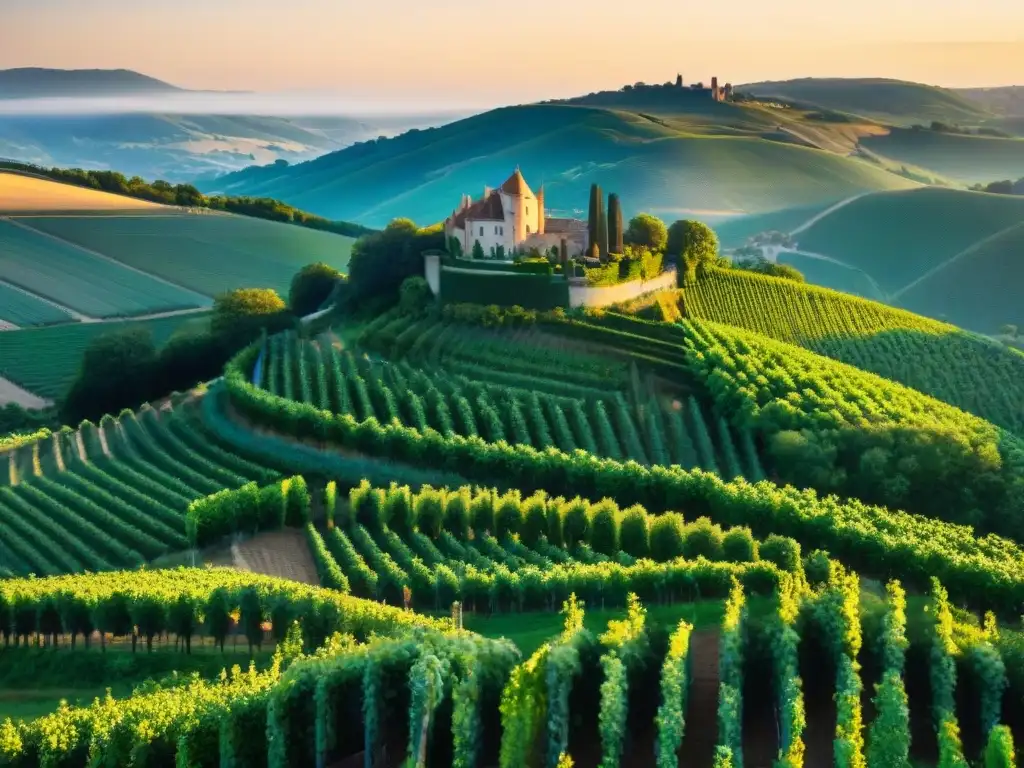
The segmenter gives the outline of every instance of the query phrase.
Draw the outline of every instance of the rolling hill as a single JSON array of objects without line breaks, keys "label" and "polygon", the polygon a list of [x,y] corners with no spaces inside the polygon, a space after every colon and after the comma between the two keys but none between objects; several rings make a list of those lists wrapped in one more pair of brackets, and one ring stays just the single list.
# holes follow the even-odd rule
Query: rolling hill
[{"label": "rolling hill", "polygon": [[241,287],[268,287],[286,296],[293,275],[304,265],[321,260],[344,270],[353,239],[300,226],[216,212],[196,213],[19,174],[0,173],[0,375],[34,394],[50,398],[60,395],[77,370],[84,344],[99,332],[124,325],[103,321],[131,319],[152,325],[153,331],[172,330],[210,307],[216,294]]},{"label": "rolling hill", "polygon": [[891,161],[926,168],[940,175],[965,185],[1004,179],[1016,180],[1024,175],[1024,139],[955,134],[932,131],[894,128],[886,135],[864,136],[860,144],[870,151]]},{"label": "rolling hill", "polygon": [[752,83],[736,86],[737,90],[761,97],[774,97],[804,105],[817,106],[899,125],[937,121],[961,124],[974,124],[991,115],[987,109],[952,90],[911,82],[879,78],[804,78],[796,80]]},{"label": "rolling hill", "polygon": [[[901,383],[1024,436],[1024,412],[1019,405],[1024,399],[1024,356],[1002,344],[904,310],[819,287],[738,270],[713,270],[682,292],[686,316],[745,328],[784,342],[791,343]],[[955,275],[940,276],[945,269],[936,274],[934,284],[922,283],[921,296],[933,296],[936,306],[952,304],[950,295],[935,294],[940,282],[948,288],[969,274],[1008,274],[992,268],[1004,265],[975,265]],[[981,304],[996,292],[993,285],[980,286],[978,278],[962,287],[960,301],[969,296],[982,297],[976,303]],[[1017,244],[1024,240],[1024,224],[1017,228]],[[979,307],[972,306],[965,311],[979,313]],[[1016,284],[1020,276],[1007,278]]]},{"label": "rolling hill", "polygon": [[117,96],[140,94],[178,93],[184,90],[165,82],[130,70],[68,70],[41,68],[17,68],[0,71],[0,99]]},{"label": "rolling hill", "polygon": [[356,142],[453,119],[444,114],[421,114],[363,117],[335,114],[305,116],[268,98],[246,101],[248,95],[185,90],[128,70],[69,70],[23,69],[0,71],[0,158],[46,166],[77,167],[100,170],[115,169],[129,175],[188,183],[198,177],[237,170],[255,163],[306,160]]},{"label": "rolling hill", "polygon": [[[913,187],[915,183],[863,162],[764,136],[763,111],[707,102],[707,107],[728,129],[710,133],[688,119],[682,123],[647,113],[559,104],[531,105],[499,109],[433,129],[409,132],[393,139],[364,143],[293,167],[253,167],[200,185],[204,191],[271,196],[319,214],[376,226],[402,215],[423,223],[441,220],[452,210],[462,193],[478,194],[486,183],[496,183],[518,164],[534,186],[545,185],[547,208],[568,211],[584,207],[589,186],[594,181],[620,194],[626,215],[646,209],[666,217],[701,214],[714,220],[732,214],[836,200],[860,192]],[[752,114],[753,128],[737,124]]]},{"label": "rolling hill", "polygon": [[1003,230],[965,249],[903,289],[893,300],[911,311],[938,318],[955,320],[969,318],[971,327],[997,332],[1005,323],[1024,328],[1024,306],[1021,301],[1020,285],[1024,285],[1024,215],[1018,224]]}]

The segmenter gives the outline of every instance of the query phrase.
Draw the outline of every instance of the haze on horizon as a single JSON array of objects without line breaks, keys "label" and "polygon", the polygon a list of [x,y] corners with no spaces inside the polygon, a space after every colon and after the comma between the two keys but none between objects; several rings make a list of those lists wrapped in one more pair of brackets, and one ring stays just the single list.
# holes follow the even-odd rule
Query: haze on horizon
[{"label": "haze on horizon", "polygon": [[356,4],[334,0],[294,0],[285,6],[276,0],[178,0],[173,4],[143,4],[133,0],[90,0],[85,11],[80,0],[3,0],[3,28],[18,31],[0,44],[0,67],[129,68],[185,88],[306,93],[289,97],[295,105],[322,102],[325,91],[342,96],[347,111],[435,110],[477,108],[575,95],[635,81],[664,82],[680,71],[688,83],[716,76],[734,83],[802,77],[889,77],[952,87],[1024,84],[1024,4],[1016,0],[933,0],[923,12],[920,0],[863,0],[855,6],[830,0],[810,8],[804,0],[731,0],[693,5],[673,0],[642,0],[628,5],[567,0],[520,0],[513,4],[476,0],[468,17],[460,0],[382,0]]}]

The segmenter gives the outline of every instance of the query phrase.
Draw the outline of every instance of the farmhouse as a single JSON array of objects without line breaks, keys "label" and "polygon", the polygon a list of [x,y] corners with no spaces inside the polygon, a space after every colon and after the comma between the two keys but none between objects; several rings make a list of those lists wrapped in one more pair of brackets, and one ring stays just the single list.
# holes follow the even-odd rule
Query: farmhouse
[{"label": "farmhouse", "polygon": [[588,245],[586,222],[578,219],[549,217],[545,214],[543,185],[535,195],[517,167],[509,178],[497,189],[485,188],[481,198],[474,200],[464,194],[459,205],[443,223],[447,242],[457,244],[456,249],[468,256],[472,251],[478,242],[485,255],[492,256],[525,252],[530,250],[549,251],[565,239],[570,257],[583,253]]}]

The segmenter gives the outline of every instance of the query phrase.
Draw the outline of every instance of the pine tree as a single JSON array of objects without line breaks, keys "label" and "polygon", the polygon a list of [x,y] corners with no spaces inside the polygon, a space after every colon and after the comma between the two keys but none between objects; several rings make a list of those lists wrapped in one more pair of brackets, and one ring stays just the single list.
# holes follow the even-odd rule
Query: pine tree
[{"label": "pine tree", "polygon": [[472,259],[477,260],[481,260],[485,258],[483,248],[479,240],[475,240],[472,250]]},{"label": "pine tree", "polygon": [[624,252],[623,233],[623,221],[621,208],[618,195],[613,193],[608,196],[608,215],[607,219],[608,245],[609,252],[620,254]]}]

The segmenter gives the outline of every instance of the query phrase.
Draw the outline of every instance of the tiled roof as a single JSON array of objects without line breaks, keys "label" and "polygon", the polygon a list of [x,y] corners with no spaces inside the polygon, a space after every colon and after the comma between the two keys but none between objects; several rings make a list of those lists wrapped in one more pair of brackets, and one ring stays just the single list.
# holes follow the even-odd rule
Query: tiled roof
[{"label": "tiled roof", "polygon": [[561,218],[545,218],[545,232],[552,234],[563,233],[572,233],[585,231],[587,227],[587,223],[581,219]]},{"label": "tiled roof", "polygon": [[467,208],[456,214],[453,220],[453,226],[460,228],[464,228],[466,220],[477,221],[504,221],[504,211],[500,196],[497,191],[492,191],[489,195],[473,203]]},{"label": "tiled roof", "polygon": [[512,195],[517,195],[521,196],[525,194],[533,194],[517,166],[513,173],[502,185],[500,189],[507,194]]}]

